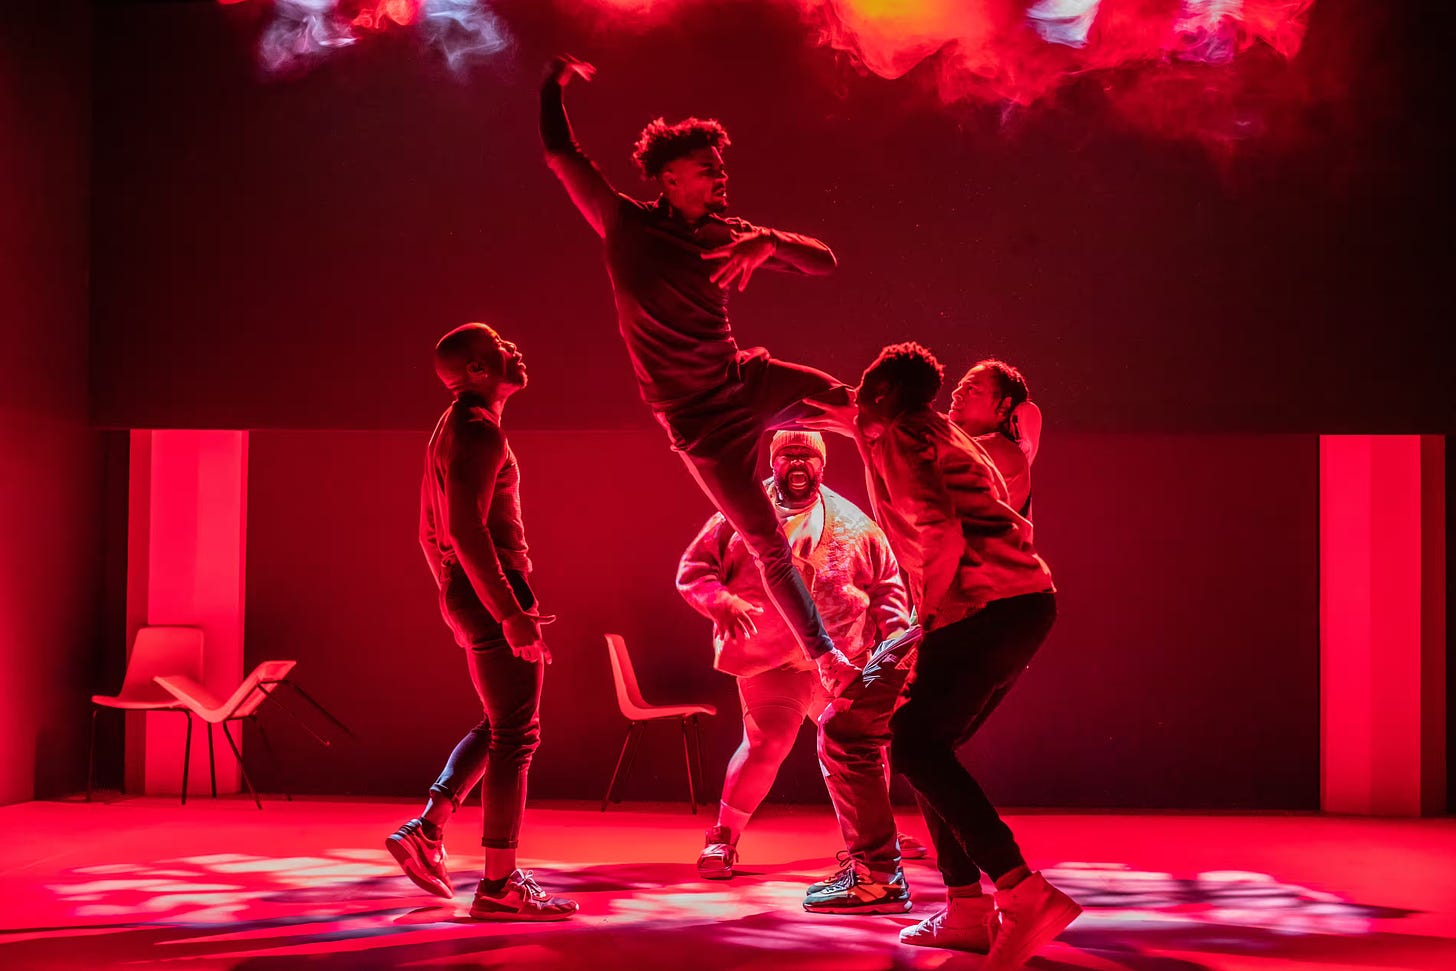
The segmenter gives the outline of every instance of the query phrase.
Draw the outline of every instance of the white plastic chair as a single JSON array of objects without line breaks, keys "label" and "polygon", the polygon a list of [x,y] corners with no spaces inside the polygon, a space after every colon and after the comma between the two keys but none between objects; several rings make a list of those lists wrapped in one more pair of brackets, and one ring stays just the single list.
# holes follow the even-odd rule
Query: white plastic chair
[{"label": "white plastic chair", "polygon": [[180,626],[152,626],[139,629],[134,640],[121,690],[115,695],[93,695],[90,743],[88,757],[87,801],[92,800],[97,717],[101,708],[138,711],[174,711],[182,713],[187,720],[185,741],[181,801],[185,806],[190,765],[190,747],[192,728],[192,714],[185,705],[155,682],[155,676],[181,676],[198,679],[203,675],[203,632],[200,628]]},{"label": "white plastic chair", "polygon": [[605,634],[619,709],[629,721],[629,728],[601,806],[604,813],[609,802],[620,802],[612,798],[619,779],[624,783],[635,759],[647,723],[677,719],[680,725],[687,768],[691,810],[696,815],[698,793],[702,790],[702,748],[698,717],[716,715],[716,708],[711,705],[651,705],[643,699],[624,639],[620,634]]},{"label": "white plastic chair", "polygon": [[[186,675],[156,675],[154,681],[173,699],[208,724],[210,762],[212,766],[214,795],[216,794],[215,763],[212,759],[212,725],[219,725],[238,762],[243,779],[258,808],[262,809],[261,801],[249,777],[239,749],[228,729],[227,721],[255,719],[259,708],[285,680],[297,662],[293,660],[272,660],[259,663],[226,699],[220,699],[198,680]],[[253,721],[260,738],[271,753],[271,746],[259,723]],[[291,802],[291,795],[284,794]]]}]

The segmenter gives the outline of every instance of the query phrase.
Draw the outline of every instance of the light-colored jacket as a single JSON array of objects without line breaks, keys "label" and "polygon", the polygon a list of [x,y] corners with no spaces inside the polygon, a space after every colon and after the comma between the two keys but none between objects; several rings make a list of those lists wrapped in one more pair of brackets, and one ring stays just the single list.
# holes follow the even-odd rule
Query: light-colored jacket
[{"label": "light-colored jacket", "polygon": [[994,600],[1055,590],[1050,571],[1033,547],[1031,523],[1010,507],[1006,482],[983,447],[944,416],[926,409],[902,416],[861,442],[869,487],[877,515],[904,570],[919,619],[927,631],[959,621]]},{"label": "light-colored jacket", "polygon": [[[829,637],[853,662],[862,664],[871,646],[910,626],[908,599],[890,543],[877,525],[852,503],[822,485],[819,498],[824,507],[824,526],[818,541],[800,566]],[[677,579],[678,590],[688,603],[711,620],[715,609],[730,596],[737,596],[764,610],[753,618],[757,635],[728,637],[715,625],[713,636],[716,669],[742,678],[784,666],[807,671],[813,667],[766,595],[759,572],[746,545],[720,513],[712,516],[681,558]]]}]

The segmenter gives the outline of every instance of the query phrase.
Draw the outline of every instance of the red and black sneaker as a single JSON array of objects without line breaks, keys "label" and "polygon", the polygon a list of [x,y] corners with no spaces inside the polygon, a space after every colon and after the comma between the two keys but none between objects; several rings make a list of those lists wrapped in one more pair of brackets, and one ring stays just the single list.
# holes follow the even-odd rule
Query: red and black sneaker
[{"label": "red and black sneaker", "polygon": [[407,877],[419,887],[429,893],[447,899],[453,898],[454,892],[450,882],[446,863],[447,856],[442,839],[431,839],[424,834],[422,819],[414,818],[402,825],[397,831],[386,838],[385,847],[399,864]]}]

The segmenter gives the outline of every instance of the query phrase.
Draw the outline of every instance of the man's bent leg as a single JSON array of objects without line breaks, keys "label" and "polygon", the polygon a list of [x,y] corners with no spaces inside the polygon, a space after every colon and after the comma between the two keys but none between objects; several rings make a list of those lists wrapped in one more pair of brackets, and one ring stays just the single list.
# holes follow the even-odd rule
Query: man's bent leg
[{"label": "man's bent leg", "polygon": [[749,356],[739,364],[744,388],[740,400],[770,429],[795,427],[801,419],[817,417],[820,412],[812,406],[816,401],[832,405],[845,405],[851,400],[848,387],[828,373],[806,366],[778,360],[764,354]]},{"label": "man's bent leg", "polygon": [[818,746],[820,765],[850,858],[863,862],[875,877],[893,877],[900,863],[896,829],[887,780],[884,751],[890,739],[889,722],[908,671],[904,667],[891,670],[852,698],[840,697],[827,706],[820,716]]},{"label": "man's bent leg", "polygon": [[728,765],[717,823],[705,833],[705,847],[697,862],[698,874],[707,879],[731,879],[737,856],[736,845],[747,824],[768,793],[784,760],[792,748],[800,726],[816,702],[822,707],[824,696],[815,672],[780,668],[737,679],[744,727],[743,740]]},{"label": "man's bent leg", "polygon": [[834,649],[802,578],[793,563],[789,546],[757,472],[763,426],[754,425],[750,435],[742,432],[729,436],[717,436],[690,452],[680,453],[700,486],[751,551],[764,581],[766,593],[807,655],[816,659]]},{"label": "man's bent leg", "polygon": [[1049,593],[996,601],[970,618],[929,633],[921,646],[915,674],[904,703],[891,719],[892,761],[931,808],[942,822],[948,831],[936,845],[942,855],[957,841],[971,860],[994,880],[1025,864],[1012,833],[955,752],[971,725],[978,726],[1006,693],[1000,689],[1015,680],[1045,638],[1055,616],[1054,599]]}]

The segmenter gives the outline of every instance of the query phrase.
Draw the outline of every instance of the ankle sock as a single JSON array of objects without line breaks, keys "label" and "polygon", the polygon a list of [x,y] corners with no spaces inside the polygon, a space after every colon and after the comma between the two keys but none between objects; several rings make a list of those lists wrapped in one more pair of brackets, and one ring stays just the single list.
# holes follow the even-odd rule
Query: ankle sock
[{"label": "ankle sock", "polygon": [[718,818],[718,825],[729,828],[730,841],[736,844],[744,828],[753,814],[739,811],[725,802],[720,802],[720,810]]},{"label": "ankle sock", "polygon": [[496,880],[482,879],[478,888],[478,893],[493,896],[500,896],[504,890],[509,878],[505,877]]}]

